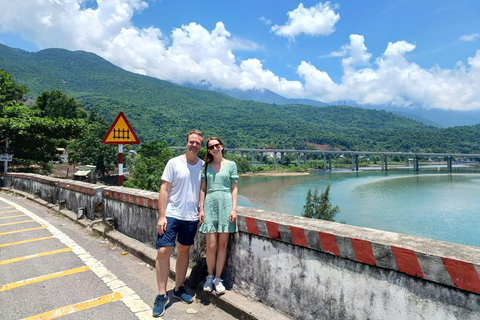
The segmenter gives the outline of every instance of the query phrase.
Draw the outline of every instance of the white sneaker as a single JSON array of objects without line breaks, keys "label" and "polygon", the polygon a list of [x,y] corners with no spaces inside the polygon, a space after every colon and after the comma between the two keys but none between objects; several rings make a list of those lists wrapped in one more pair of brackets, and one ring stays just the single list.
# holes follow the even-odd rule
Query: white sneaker
[{"label": "white sneaker", "polygon": [[206,292],[211,292],[213,291],[213,287],[212,284],[214,279],[214,275],[208,275],[206,278],[203,289]]},{"label": "white sneaker", "polygon": [[215,280],[214,278],[213,285],[214,285],[216,294],[221,295],[219,294],[224,294],[226,289],[222,283],[223,280],[219,279],[221,278],[216,278]]}]

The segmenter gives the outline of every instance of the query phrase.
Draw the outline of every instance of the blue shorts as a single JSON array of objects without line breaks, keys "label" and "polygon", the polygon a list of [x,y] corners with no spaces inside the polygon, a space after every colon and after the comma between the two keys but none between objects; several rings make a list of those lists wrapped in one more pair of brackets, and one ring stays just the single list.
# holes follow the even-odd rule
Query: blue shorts
[{"label": "blue shorts", "polygon": [[194,244],[194,239],[196,234],[198,223],[200,221],[187,221],[175,219],[176,218],[167,217],[167,227],[163,235],[161,236],[157,233],[156,247],[157,249],[161,247],[171,246],[175,246],[176,237],[178,242],[182,245],[186,246],[190,246]]}]

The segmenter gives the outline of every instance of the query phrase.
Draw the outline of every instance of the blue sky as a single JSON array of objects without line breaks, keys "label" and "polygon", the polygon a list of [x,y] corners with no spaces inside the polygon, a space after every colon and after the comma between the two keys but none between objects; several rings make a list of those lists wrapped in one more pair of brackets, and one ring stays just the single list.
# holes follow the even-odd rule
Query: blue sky
[{"label": "blue sky", "polygon": [[320,1],[298,1],[246,0],[240,1],[148,0],[0,0],[0,42],[9,46],[31,51],[53,47],[93,52],[127,70],[182,84],[208,82],[212,88],[270,90],[290,98],[307,98],[327,102],[342,100],[354,100],[359,104],[390,105],[408,108],[420,107],[429,109],[480,110],[480,1],[367,0],[318,2]]}]

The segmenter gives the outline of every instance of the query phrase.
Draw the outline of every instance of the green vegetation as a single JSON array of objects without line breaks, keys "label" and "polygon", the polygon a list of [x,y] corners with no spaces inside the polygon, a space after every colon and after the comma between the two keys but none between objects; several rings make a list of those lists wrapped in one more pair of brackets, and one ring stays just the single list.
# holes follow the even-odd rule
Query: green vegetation
[{"label": "green vegetation", "polygon": [[61,143],[71,139],[80,137],[84,134],[85,126],[85,122],[81,119],[65,119],[61,117],[52,118],[44,114],[42,110],[36,107],[30,107],[23,104],[24,98],[23,94],[27,91],[26,87],[18,86],[13,79],[12,75],[3,70],[0,70],[0,137],[7,143],[9,148],[8,153],[14,153],[14,161],[11,163],[22,169],[22,171],[31,171],[31,165],[40,165],[44,171],[48,171],[52,169],[51,162],[56,156],[56,149]]},{"label": "green vegetation", "polygon": [[330,221],[335,221],[334,219],[335,215],[339,212],[339,206],[332,207],[329,194],[330,188],[330,183],[319,197],[317,188],[313,194],[312,193],[310,188],[307,193],[306,202],[302,215],[304,217],[319,219]]},{"label": "green vegetation", "polygon": [[[162,167],[147,150],[151,147],[162,150],[169,146],[184,146],[185,133],[194,127],[202,130],[206,137],[220,136],[227,147],[294,149],[316,149],[312,144],[322,145],[328,150],[453,153],[480,153],[480,125],[440,129],[388,112],[341,106],[316,107],[298,104],[280,105],[238,100],[224,94],[179,86],[169,82],[128,72],[93,54],[80,51],[72,52],[61,49],[48,49],[33,53],[10,48],[0,44],[0,68],[5,68],[0,79],[0,140],[7,138],[18,149],[14,165],[40,163],[48,169],[48,162],[55,158],[55,147],[67,147],[72,161],[84,164],[96,164],[98,171],[104,174],[116,166],[118,158],[116,146],[101,144],[102,138],[119,112],[124,112],[140,140],[148,142],[137,147],[138,155],[132,159],[126,156],[126,162],[133,161],[129,186],[158,191],[155,179],[160,176]],[[304,171],[310,168],[322,168],[323,161],[320,155],[308,155],[308,163],[298,167],[296,155],[285,154],[285,165],[274,165],[271,158],[263,158],[263,165],[251,166],[251,158],[227,153],[226,158],[236,161],[239,173],[269,171]],[[346,154],[345,158],[334,158],[331,163],[335,166],[351,166],[351,160]],[[377,156],[360,158],[360,165],[378,165],[380,160]],[[405,160],[390,158],[389,164],[400,162]],[[162,154],[160,162],[165,163],[168,155]],[[149,145],[156,142],[160,145]]]},{"label": "green vegetation", "polygon": [[[109,170],[118,166],[118,151],[117,146],[102,144],[102,140],[110,126],[104,121],[103,117],[99,116],[97,110],[93,109],[88,117],[88,122],[87,133],[80,139],[75,140],[69,143],[67,148],[70,152],[69,159],[69,163],[79,163],[96,165],[97,171],[104,176]],[[80,111],[79,114],[83,114]]]},{"label": "green vegetation", "polygon": [[124,112],[141,141],[164,140],[171,146],[184,146],[184,134],[194,127],[200,129],[207,136],[218,135],[224,140],[227,147],[305,149],[308,142],[327,145],[329,149],[379,151],[480,153],[480,145],[477,138],[480,133],[480,126],[475,126],[440,129],[388,112],[341,106],[316,107],[304,105],[279,105],[237,100],[224,94],[179,86],[169,82],[128,72],[93,54],[79,51],[73,52],[60,49],[48,49],[33,53],[12,49],[0,44],[0,66],[15,76],[17,82],[27,85],[30,91],[29,97],[33,98],[46,90],[59,90],[76,99],[88,112],[96,108],[107,123],[111,123],[120,110]]},{"label": "green vegetation", "polygon": [[161,142],[155,141],[149,141],[141,144],[137,150],[138,154],[133,160],[129,178],[123,185],[127,187],[158,192],[161,184],[161,176],[167,162],[172,156],[173,154],[165,140]]}]

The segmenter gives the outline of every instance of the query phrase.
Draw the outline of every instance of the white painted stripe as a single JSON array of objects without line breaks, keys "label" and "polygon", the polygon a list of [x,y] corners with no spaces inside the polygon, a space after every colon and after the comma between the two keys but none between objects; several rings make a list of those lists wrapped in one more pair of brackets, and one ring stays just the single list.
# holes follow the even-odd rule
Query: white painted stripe
[{"label": "white painted stripe", "polygon": [[97,260],[71,239],[51,224],[23,207],[0,196],[1,200],[8,204],[16,207],[20,211],[34,219],[40,224],[47,227],[54,237],[60,240],[65,246],[72,248],[72,250],[112,291],[113,292],[118,292],[124,297],[120,300],[140,319],[143,319],[146,313],[152,314],[152,310],[149,305],[144,302],[139,296],[122,281],[120,280],[104,266],[101,262]]}]

